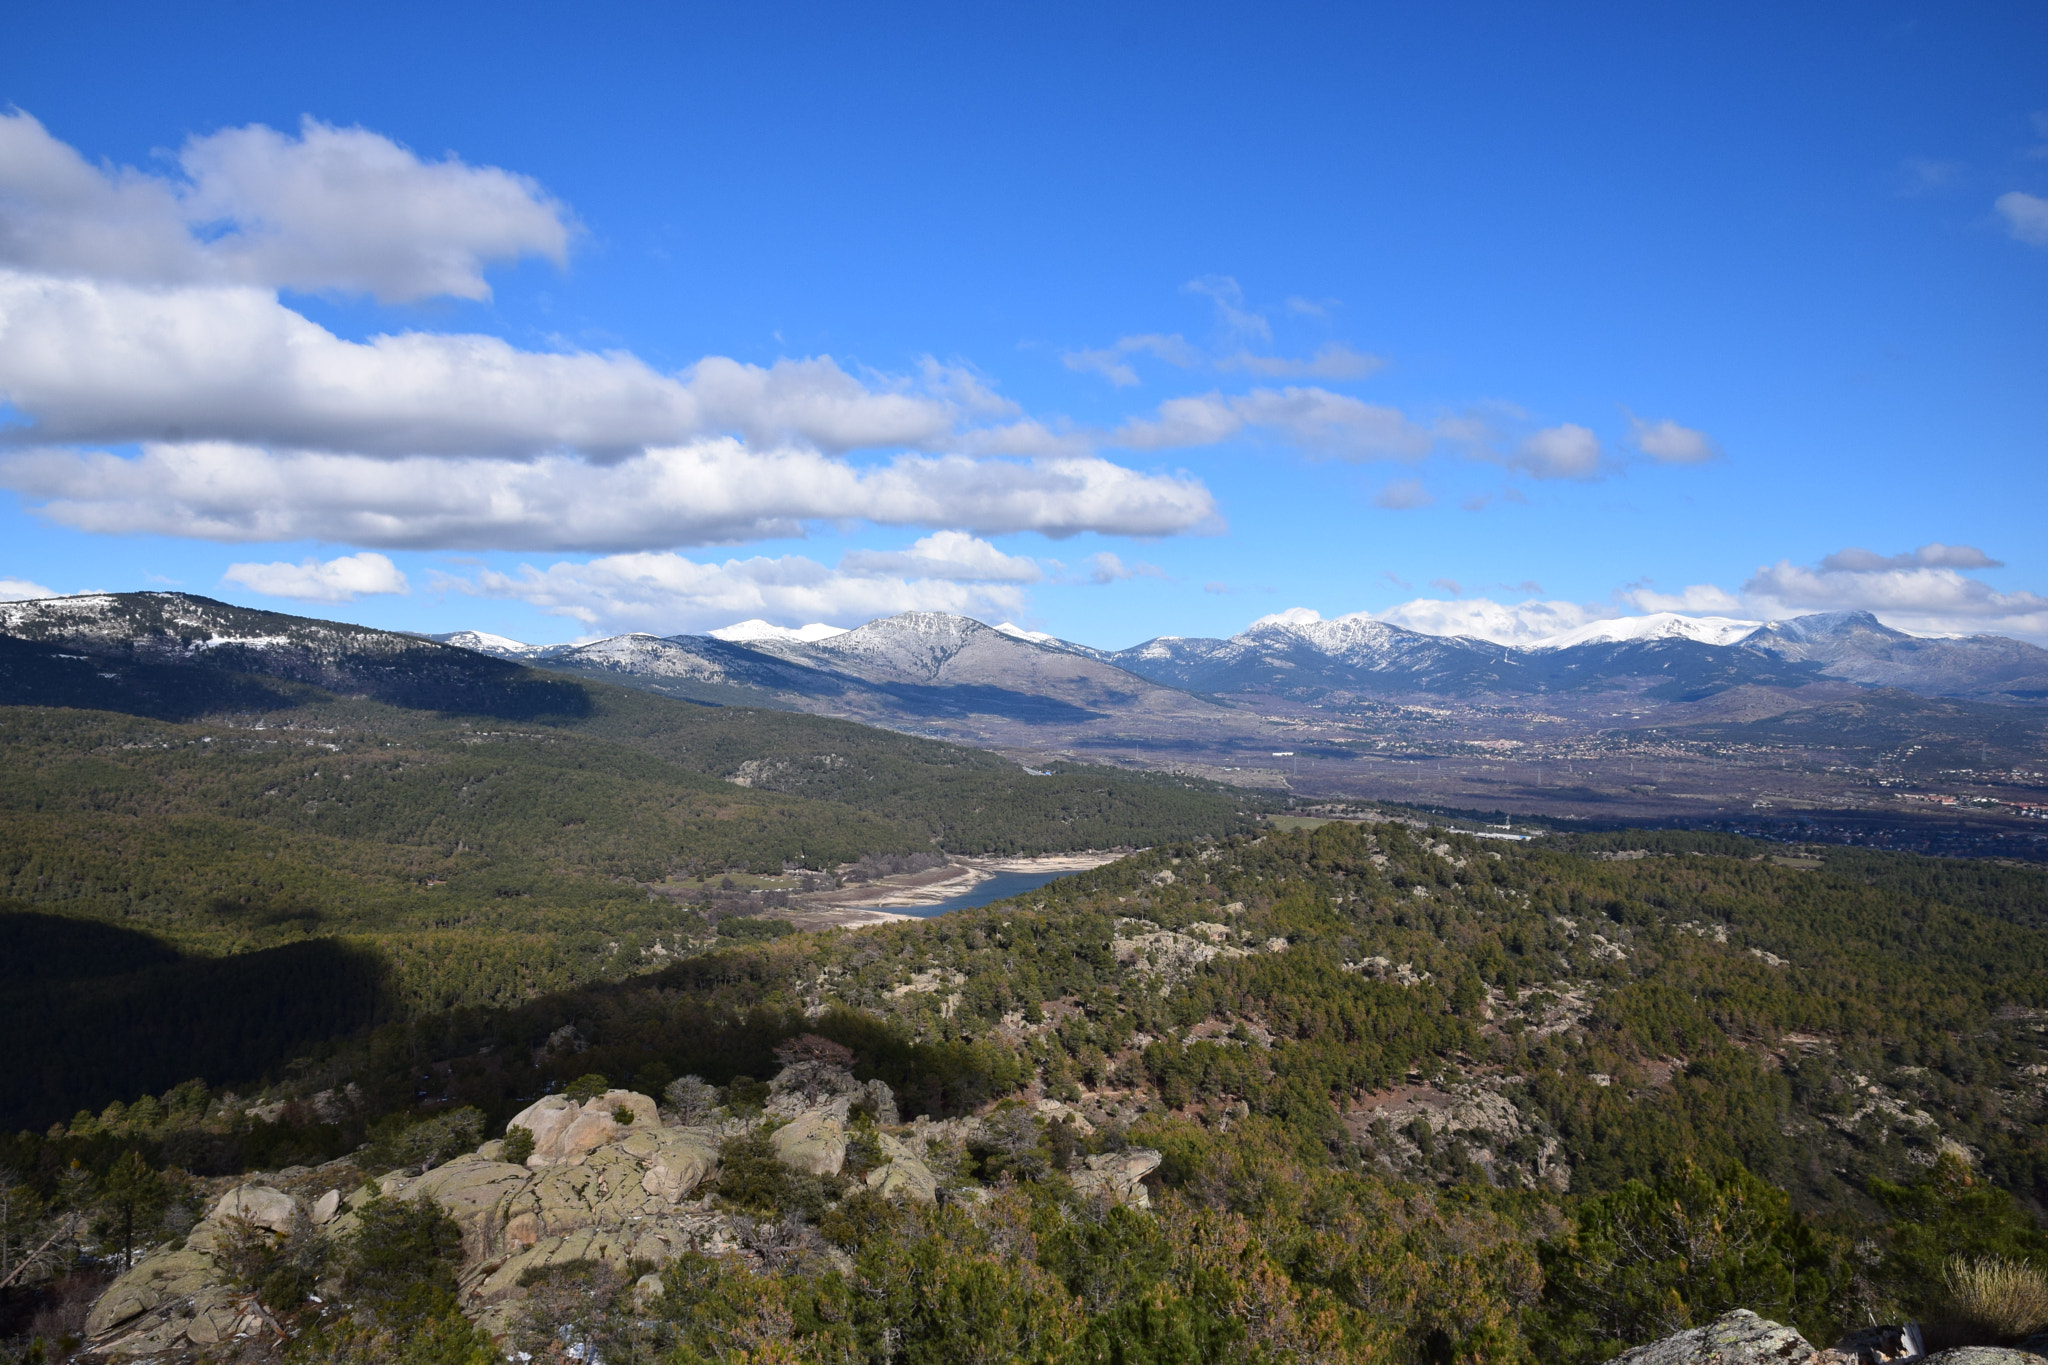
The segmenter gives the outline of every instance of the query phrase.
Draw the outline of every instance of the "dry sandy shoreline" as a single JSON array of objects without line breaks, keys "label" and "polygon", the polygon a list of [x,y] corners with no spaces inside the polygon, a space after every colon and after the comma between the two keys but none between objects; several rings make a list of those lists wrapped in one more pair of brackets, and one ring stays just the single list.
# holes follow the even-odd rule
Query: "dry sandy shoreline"
[{"label": "dry sandy shoreline", "polygon": [[1090,870],[1129,855],[1130,850],[1091,850],[1074,853],[1012,858],[956,858],[946,866],[879,879],[863,885],[795,897],[789,909],[776,915],[806,930],[840,927],[854,928],[909,920],[921,917],[891,912],[891,907],[920,907],[940,904],[1002,873],[1067,873]]}]

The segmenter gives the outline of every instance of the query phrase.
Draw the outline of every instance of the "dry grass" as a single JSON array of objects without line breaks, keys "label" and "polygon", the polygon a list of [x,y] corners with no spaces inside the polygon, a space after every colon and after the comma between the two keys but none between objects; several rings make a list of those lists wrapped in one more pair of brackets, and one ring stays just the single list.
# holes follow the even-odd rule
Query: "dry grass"
[{"label": "dry grass", "polygon": [[1971,1259],[1955,1258],[1949,1261],[1942,1276],[1947,1293],[1941,1337],[1967,1337],[1972,1344],[1999,1344],[2020,1339],[2048,1325],[2048,1275],[2029,1263],[1992,1256]]}]

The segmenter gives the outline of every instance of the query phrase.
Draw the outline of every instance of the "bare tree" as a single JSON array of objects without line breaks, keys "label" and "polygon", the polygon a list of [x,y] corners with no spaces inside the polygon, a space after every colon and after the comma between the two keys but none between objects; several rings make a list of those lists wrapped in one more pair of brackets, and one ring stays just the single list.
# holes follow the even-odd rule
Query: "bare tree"
[{"label": "bare tree", "polygon": [[698,1123],[709,1116],[718,1106],[718,1090],[697,1075],[686,1075],[670,1083],[664,1090],[664,1097],[680,1122],[686,1126]]}]

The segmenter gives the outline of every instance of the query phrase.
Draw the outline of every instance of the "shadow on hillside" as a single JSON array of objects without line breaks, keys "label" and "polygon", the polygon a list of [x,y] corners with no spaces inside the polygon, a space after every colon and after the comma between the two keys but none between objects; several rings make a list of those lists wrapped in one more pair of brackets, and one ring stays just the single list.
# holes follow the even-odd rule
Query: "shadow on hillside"
[{"label": "shadow on hillside", "polygon": [[986,715],[1032,724],[1074,724],[1106,718],[1104,714],[1057,699],[988,685],[927,686],[910,684],[878,685],[875,690],[895,700],[908,714],[927,717]]},{"label": "shadow on hillside", "polygon": [[212,651],[210,658],[242,668],[195,662],[166,662],[133,653],[89,653],[84,646],[0,636],[0,705],[61,707],[109,711],[178,723],[227,712],[277,712],[338,695],[363,697],[401,708],[520,721],[585,718],[595,707],[582,684],[544,675],[519,665],[456,650],[393,661],[363,659],[337,664],[307,659],[288,649],[257,649],[229,644]]},{"label": "shadow on hillside", "polygon": [[274,680],[235,674],[211,667],[124,661],[91,656],[59,644],[0,636],[0,705],[59,707],[108,711],[177,723],[224,711],[271,712],[293,708],[306,700],[308,690]]},{"label": "shadow on hillside", "polygon": [[356,1033],[391,1017],[393,1004],[385,966],[373,953],[325,938],[223,958],[184,958],[151,935],[92,920],[0,908],[0,1027],[9,1043],[0,1065],[0,1129],[39,1128],[116,1099],[127,1101],[198,1076],[214,1086],[252,1082],[324,1040]]}]

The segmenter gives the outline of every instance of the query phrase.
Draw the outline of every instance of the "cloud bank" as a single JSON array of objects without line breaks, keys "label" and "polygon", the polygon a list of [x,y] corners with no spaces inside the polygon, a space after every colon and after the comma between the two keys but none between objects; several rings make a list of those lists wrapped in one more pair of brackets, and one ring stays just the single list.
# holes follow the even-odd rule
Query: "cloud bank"
[{"label": "cloud bank", "polygon": [[[413,330],[345,339],[288,305],[286,291],[366,295],[385,302],[488,298],[487,267],[529,256],[564,262],[577,229],[567,209],[527,177],[449,157],[430,161],[377,134],[307,120],[295,136],[255,125],[188,140],[168,175],[92,165],[26,114],[0,115],[0,399],[18,418],[0,430],[0,478],[51,520],[80,530],[248,541],[312,538],[382,548],[629,551],[801,534],[808,522],[866,520],[983,533],[1170,535],[1219,527],[1214,498],[1187,474],[1139,472],[1092,454],[1086,441],[1028,419],[968,368],[927,360],[901,376],[849,370],[827,355],[753,365],[716,355],[669,374],[626,352],[529,351],[488,335]],[[861,450],[893,453],[865,465],[843,457]],[[137,455],[90,448],[133,445]]]},{"label": "cloud bank", "polygon": [[[783,621],[858,623],[903,611],[938,611],[995,619],[1015,614],[1025,605],[1025,564],[982,541],[927,537],[899,554],[863,553],[847,555],[835,569],[803,556],[755,557],[709,564],[669,552],[643,552],[602,557],[585,563],[558,562],[543,568],[523,566],[513,574],[484,569],[468,576],[441,576],[438,587],[484,597],[518,600],[603,633],[637,630],[671,633],[696,631],[752,617]],[[963,565],[985,576],[964,582],[950,575]]]},{"label": "cloud bank", "polygon": [[[1618,589],[1604,602],[1579,603],[1535,597],[1509,604],[1482,597],[1447,600],[1418,598],[1384,610],[1354,614],[1434,635],[1465,636],[1522,647],[1602,621],[1663,613],[1755,624],[1817,612],[1869,611],[1891,627],[1924,636],[2000,633],[2048,645],[2048,598],[2026,591],[2002,592],[1963,571],[2002,568],[2001,562],[1975,546],[1931,542],[1912,550],[1886,555],[1853,546],[1831,553],[1814,565],[1796,565],[1787,558],[1760,568],[1735,592],[1710,584],[1694,584],[1673,592],[1660,592],[1642,583]],[[1295,608],[1264,620],[1321,620],[1313,609]],[[1444,579],[1431,584],[1456,594],[1459,586]]]}]

